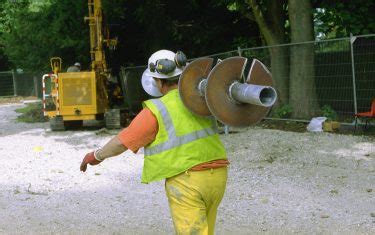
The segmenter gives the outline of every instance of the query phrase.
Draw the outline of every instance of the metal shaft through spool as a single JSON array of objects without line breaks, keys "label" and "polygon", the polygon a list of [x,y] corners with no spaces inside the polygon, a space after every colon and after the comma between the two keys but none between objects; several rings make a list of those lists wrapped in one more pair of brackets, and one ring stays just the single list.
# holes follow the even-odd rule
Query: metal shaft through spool
[{"label": "metal shaft through spool", "polygon": [[232,98],[236,101],[243,103],[252,104],[261,106],[266,107],[270,107],[275,103],[277,95],[275,89],[269,86],[264,86],[248,84],[243,84],[238,82],[234,82],[229,88],[229,93]]},{"label": "metal shaft through spool", "polygon": [[[271,107],[275,103],[277,96],[275,89],[269,86],[264,86],[248,84],[244,84],[239,82],[234,82],[229,88],[229,94],[232,99],[236,102],[240,103],[244,103],[257,105],[265,107]],[[203,79],[198,85],[198,89],[201,96],[204,97],[207,84],[207,79]]]}]

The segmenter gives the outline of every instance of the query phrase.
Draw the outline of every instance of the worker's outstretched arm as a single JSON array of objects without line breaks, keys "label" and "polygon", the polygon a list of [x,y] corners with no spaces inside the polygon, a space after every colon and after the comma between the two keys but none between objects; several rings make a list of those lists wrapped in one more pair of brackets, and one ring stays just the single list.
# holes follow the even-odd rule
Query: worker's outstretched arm
[{"label": "worker's outstretched arm", "polygon": [[156,134],[158,130],[158,123],[156,118],[149,109],[145,108],[132,120],[129,126],[121,131],[118,135],[114,137],[102,148],[96,151],[87,154],[84,158],[80,167],[81,171],[85,171],[87,167],[87,164],[94,165],[98,164],[105,159],[111,157],[116,156],[120,154],[128,149],[135,153],[141,148],[145,146],[154,141]]},{"label": "worker's outstretched arm", "polygon": [[106,144],[100,149],[97,150],[89,153],[85,156],[81,164],[80,169],[81,171],[85,172],[87,168],[87,164],[93,165],[97,165],[98,164],[105,159],[111,157],[116,156],[122,153],[128,149],[121,143],[121,142],[117,136],[115,136]]}]

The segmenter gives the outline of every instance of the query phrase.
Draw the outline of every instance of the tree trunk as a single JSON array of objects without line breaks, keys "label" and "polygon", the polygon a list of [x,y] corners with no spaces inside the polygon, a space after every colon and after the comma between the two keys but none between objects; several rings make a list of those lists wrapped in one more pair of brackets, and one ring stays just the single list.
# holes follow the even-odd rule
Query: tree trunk
[{"label": "tree trunk", "polygon": [[[318,107],[316,97],[315,81],[314,62],[314,43],[304,44],[294,45],[290,47],[290,103],[293,109],[293,118],[309,119],[317,113]],[[314,41],[312,13],[312,9],[310,0],[289,0],[289,16],[291,32],[291,43],[296,43],[310,41]]]},{"label": "tree trunk", "polygon": [[[285,1],[266,1],[266,6],[267,12],[261,10],[261,7],[256,0],[248,0],[247,2],[251,8],[255,19],[264,38],[268,46],[282,44],[287,42],[285,28],[284,26],[286,18],[285,12],[283,8]],[[277,47],[271,47],[269,50],[271,61],[271,68],[270,68],[277,92],[278,92],[278,98],[277,105],[289,104],[289,69],[288,71],[289,64],[288,49],[285,47],[279,46]]]}]

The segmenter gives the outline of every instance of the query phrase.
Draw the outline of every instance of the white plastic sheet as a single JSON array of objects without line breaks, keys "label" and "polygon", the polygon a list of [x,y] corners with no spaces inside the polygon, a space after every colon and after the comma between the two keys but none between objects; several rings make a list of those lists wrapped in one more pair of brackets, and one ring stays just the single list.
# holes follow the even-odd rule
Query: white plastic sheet
[{"label": "white plastic sheet", "polygon": [[325,117],[314,117],[314,119],[313,117],[307,127],[307,130],[311,132],[322,132],[323,130],[323,124],[327,118]]}]

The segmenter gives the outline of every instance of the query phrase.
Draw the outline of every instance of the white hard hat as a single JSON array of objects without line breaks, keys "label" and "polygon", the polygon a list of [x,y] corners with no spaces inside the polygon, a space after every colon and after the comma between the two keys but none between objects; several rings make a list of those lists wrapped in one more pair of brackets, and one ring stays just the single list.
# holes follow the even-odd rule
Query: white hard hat
[{"label": "white hard hat", "polygon": [[142,87],[149,95],[157,97],[163,96],[159,89],[156,85],[154,78],[165,79],[170,79],[179,76],[182,72],[186,64],[187,59],[184,53],[180,51],[176,53],[168,50],[159,50],[151,55],[148,61],[148,65],[147,69],[143,72],[142,77]]},{"label": "white hard hat", "polygon": [[178,51],[177,53],[167,50],[159,50],[151,55],[148,61],[148,66],[145,72],[145,76],[155,77],[162,79],[167,79],[175,77],[181,74],[186,64],[186,56],[182,52]]},{"label": "white hard hat", "polygon": [[73,65],[76,66],[81,67],[80,63],[78,62],[77,62]]}]

